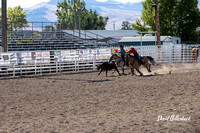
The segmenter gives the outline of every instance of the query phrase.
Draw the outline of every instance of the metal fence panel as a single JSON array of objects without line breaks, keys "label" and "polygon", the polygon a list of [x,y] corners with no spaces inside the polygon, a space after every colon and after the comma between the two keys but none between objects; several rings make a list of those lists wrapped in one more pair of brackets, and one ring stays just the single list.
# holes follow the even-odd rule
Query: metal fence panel
[{"label": "metal fence panel", "polygon": [[[5,76],[5,75],[9,76],[22,75],[36,74],[53,73],[58,73],[67,71],[94,70],[96,69],[96,65],[100,63],[108,61],[110,57],[114,50],[119,49],[118,47],[110,47],[112,48],[90,49],[64,50],[44,51],[22,51],[14,52],[0,53],[0,76]],[[160,64],[183,63],[197,63],[197,55],[194,53],[192,53],[192,48],[187,46],[181,45],[175,45],[171,46],[162,46],[161,48],[157,48],[157,46],[137,46],[135,47],[140,55],[151,56],[155,59],[156,62]],[[129,50],[129,47],[125,47],[125,50]]]}]

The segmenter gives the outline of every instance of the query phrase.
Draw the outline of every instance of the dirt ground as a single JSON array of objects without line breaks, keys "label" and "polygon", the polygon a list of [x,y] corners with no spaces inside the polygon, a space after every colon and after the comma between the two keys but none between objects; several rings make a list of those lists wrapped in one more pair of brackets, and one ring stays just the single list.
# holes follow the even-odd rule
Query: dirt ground
[{"label": "dirt ground", "polygon": [[[100,76],[97,76],[98,72],[80,72],[64,73],[57,75],[33,76],[21,77],[8,77],[0,78],[0,133],[146,133],[184,133],[200,133],[200,65],[189,64],[183,65],[153,66],[153,72],[147,75],[146,70],[142,70],[146,76],[133,76],[127,73],[131,70],[126,70],[126,75],[118,76],[116,72],[112,75],[110,71],[107,78],[104,71]],[[172,115],[190,117],[190,120],[180,121],[176,120],[172,121],[163,120],[157,121],[160,115],[167,117]]]}]

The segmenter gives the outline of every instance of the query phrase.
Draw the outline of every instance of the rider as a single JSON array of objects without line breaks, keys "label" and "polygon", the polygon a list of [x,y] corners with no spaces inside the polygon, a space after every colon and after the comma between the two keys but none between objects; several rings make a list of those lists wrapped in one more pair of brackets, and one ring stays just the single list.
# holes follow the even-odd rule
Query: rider
[{"label": "rider", "polygon": [[124,66],[125,64],[125,57],[126,51],[125,53],[124,46],[122,45],[120,45],[120,52],[117,53],[120,53],[121,57],[124,62]]},{"label": "rider", "polygon": [[144,64],[144,63],[140,57],[138,53],[133,46],[130,46],[130,50],[126,53],[130,54],[133,53],[131,54],[135,54],[133,55],[142,63],[140,64]]}]

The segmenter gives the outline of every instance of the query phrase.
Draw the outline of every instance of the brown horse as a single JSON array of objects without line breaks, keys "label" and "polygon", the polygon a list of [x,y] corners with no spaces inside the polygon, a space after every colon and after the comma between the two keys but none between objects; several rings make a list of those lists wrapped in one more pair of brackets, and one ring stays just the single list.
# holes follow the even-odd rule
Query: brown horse
[{"label": "brown horse", "polygon": [[134,56],[129,55],[131,54],[126,54],[126,59],[129,63],[129,68],[131,68],[132,75],[134,75],[134,67],[138,72],[138,74],[139,72],[142,77],[143,73],[141,71],[140,73],[139,67],[142,65],[149,71],[147,72],[151,72],[150,68],[151,64],[150,65],[149,60],[152,64],[156,64],[155,63],[154,59],[150,56],[144,56],[140,58],[143,60],[144,64],[141,64],[141,62]]}]

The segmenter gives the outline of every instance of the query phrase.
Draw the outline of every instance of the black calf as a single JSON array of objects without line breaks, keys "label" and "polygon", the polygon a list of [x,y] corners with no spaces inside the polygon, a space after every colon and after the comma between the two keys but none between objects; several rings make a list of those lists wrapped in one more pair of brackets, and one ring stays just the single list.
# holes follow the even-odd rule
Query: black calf
[{"label": "black calf", "polygon": [[118,72],[119,76],[121,76],[119,72],[115,63],[111,63],[105,62],[99,65],[97,65],[97,70],[100,70],[101,69],[100,73],[98,74],[99,76],[104,69],[106,72],[106,77],[107,75],[107,71],[110,70],[114,69]]}]

